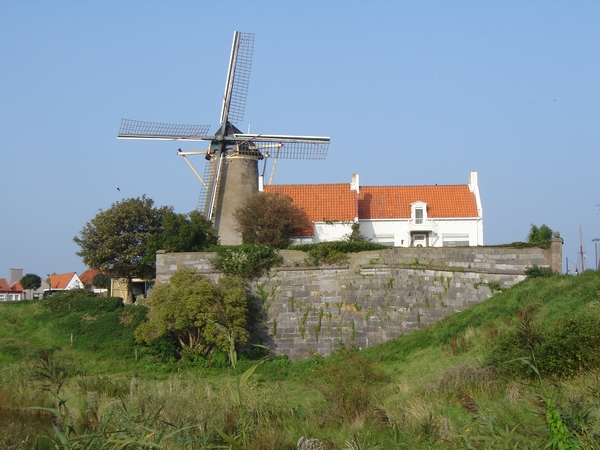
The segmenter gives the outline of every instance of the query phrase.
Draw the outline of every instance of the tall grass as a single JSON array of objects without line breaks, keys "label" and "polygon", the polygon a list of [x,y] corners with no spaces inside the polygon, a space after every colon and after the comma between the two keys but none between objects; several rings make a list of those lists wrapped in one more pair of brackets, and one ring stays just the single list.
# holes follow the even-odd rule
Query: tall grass
[{"label": "tall grass", "polygon": [[[164,362],[148,348],[138,347],[126,337],[132,322],[123,315],[133,307],[96,312],[72,311],[57,318],[40,302],[0,305],[0,341],[11,345],[0,345],[0,406],[15,409],[35,405],[60,411],[54,397],[34,374],[42,348],[65,374],[58,396],[65,402],[73,428],[74,444],[95,442],[96,448],[111,448],[115,439],[130,440],[129,449],[152,443],[157,448],[236,448],[216,431],[236,437],[245,426],[244,449],[296,449],[298,441],[331,449],[460,448],[540,448],[572,444],[584,449],[600,447],[600,363],[587,355],[599,351],[594,325],[600,318],[600,273],[586,272],[577,277],[557,276],[528,280],[472,308],[419,331],[365,351],[345,351],[328,358],[317,357],[294,363],[282,357],[261,363],[242,384],[236,384],[239,377],[257,362],[240,356],[235,370],[222,363],[210,365],[204,361]],[[576,355],[580,350],[581,358],[561,364],[556,354]],[[514,347],[502,345],[510,336],[517,336]],[[572,321],[581,319],[586,328],[573,329]],[[239,400],[231,395],[231,386],[239,388]],[[551,354],[556,368],[543,362]],[[70,329],[76,335],[71,346]]]}]

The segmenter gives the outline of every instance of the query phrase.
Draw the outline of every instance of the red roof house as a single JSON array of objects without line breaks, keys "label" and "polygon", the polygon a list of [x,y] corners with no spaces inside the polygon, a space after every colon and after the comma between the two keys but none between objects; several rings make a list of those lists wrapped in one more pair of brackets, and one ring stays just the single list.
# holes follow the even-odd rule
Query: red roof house
[{"label": "red roof house", "polygon": [[314,242],[340,240],[350,233],[352,223],[359,222],[361,234],[372,241],[395,246],[436,246],[483,245],[482,209],[479,194],[476,172],[471,172],[468,184],[461,185],[391,186],[359,186],[358,175],[353,175],[352,183],[301,185],[265,185],[265,192],[279,193],[291,197],[294,204],[302,207],[313,224],[313,230],[306,230],[304,234]]},{"label": "red roof house", "polygon": [[0,278],[0,301],[17,301],[23,299],[23,288],[18,281],[10,285],[5,278]]},{"label": "red roof house", "polygon": [[84,285],[80,279],[76,272],[68,272],[70,273],[58,274],[53,274],[48,277],[46,281],[49,286],[49,293],[55,291],[75,289],[80,289],[84,288]]}]

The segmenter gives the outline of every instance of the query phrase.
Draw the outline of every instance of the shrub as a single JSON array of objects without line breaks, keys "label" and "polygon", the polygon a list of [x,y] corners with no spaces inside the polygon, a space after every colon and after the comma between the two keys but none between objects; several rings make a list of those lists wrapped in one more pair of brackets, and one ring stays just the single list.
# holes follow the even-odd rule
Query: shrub
[{"label": "shrub", "polygon": [[600,366],[600,355],[597,350],[600,346],[600,320],[595,313],[591,312],[566,319],[562,319],[556,322],[550,327],[542,328],[538,326],[528,331],[523,329],[523,321],[516,327],[502,334],[496,339],[487,359],[487,363],[498,368],[501,373],[508,376],[530,378],[534,377],[535,373],[531,366],[522,362],[524,357],[536,365],[540,374],[545,376],[568,377],[575,375],[581,371]]},{"label": "shrub", "polygon": [[48,308],[52,316],[58,324],[58,319],[74,312],[80,312],[92,314],[97,314],[101,312],[111,312],[123,307],[122,298],[107,298],[97,297],[93,292],[83,289],[74,289],[61,292],[53,295],[44,300],[44,306]]},{"label": "shrub", "polygon": [[524,272],[527,278],[547,278],[556,274],[550,267],[540,267],[535,264],[527,268],[526,268]]},{"label": "shrub", "polygon": [[217,258],[213,261],[214,267],[227,275],[237,276],[243,279],[251,279],[260,277],[271,268],[281,263],[282,258],[273,247],[262,245],[255,245],[245,244],[237,246],[226,246],[217,248]]},{"label": "shrub", "polygon": [[539,345],[537,353],[537,359],[542,373],[563,377],[572,376],[583,370],[600,367],[600,320],[597,316],[587,315],[564,319],[555,324]]},{"label": "shrub", "polygon": [[315,244],[303,244],[290,246],[289,249],[303,251],[309,254],[311,264],[315,265],[341,263],[347,261],[347,253],[356,253],[364,251],[388,249],[387,246],[366,241],[338,241],[334,242],[323,242]]},{"label": "shrub", "polygon": [[148,299],[150,309],[147,322],[142,323],[135,331],[136,341],[151,344],[159,337],[168,334],[175,336],[181,349],[191,353],[199,353],[206,357],[216,346],[225,350],[229,348],[230,341],[221,330],[222,327],[237,344],[247,341],[248,333],[245,328],[248,314],[248,296],[245,285],[238,277],[221,277],[217,284],[189,269],[180,269],[172,275],[169,283],[156,286],[152,291]]},{"label": "shrub", "polygon": [[547,249],[550,248],[551,241],[553,233],[551,229],[546,225],[544,224],[538,227],[532,223],[530,231],[528,235],[528,243],[535,245],[541,248]]}]

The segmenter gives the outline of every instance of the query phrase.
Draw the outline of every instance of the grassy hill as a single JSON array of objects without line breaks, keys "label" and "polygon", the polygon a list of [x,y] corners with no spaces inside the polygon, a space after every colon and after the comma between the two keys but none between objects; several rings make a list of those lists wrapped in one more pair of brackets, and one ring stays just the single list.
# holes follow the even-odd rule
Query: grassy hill
[{"label": "grassy hill", "polygon": [[[212,360],[165,361],[160,355],[168,354],[169,341],[154,349],[136,345],[131,332],[145,318],[145,308],[121,305],[112,300],[63,301],[53,305],[39,301],[0,304],[0,407],[13,409],[36,405],[51,407],[61,405],[57,400],[73,396],[56,411],[60,419],[74,418],[77,432],[68,437],[71,447],[96,439],[96,448],[115,448],[117,437],[131,441],[130,448],[143,448],[142,441],[164,448],[229,448],[269,449],[322,448],[341,449],[446,448],[600,448],[600,272],[590,270],[576,277],[561,275],[527,280],[485,302],[431,326],[362,352],[344,348],[329,358],[316,357],[293,364],[283,357],[261,363],[241,356],[235,371],[227,365],[226,355],[217,353]],[[14,431],[1,433],[3,448],[19,448],[18,435],[31,430],[5,420]]]}]

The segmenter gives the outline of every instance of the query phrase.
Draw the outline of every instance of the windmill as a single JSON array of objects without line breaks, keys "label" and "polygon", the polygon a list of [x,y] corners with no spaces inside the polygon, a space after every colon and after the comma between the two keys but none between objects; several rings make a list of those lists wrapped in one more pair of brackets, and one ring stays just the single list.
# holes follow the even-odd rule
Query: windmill
[{"label": "windmill", "polygon": [[[269,184],[272,180],[278,159],[325,159],[330,141],[330,137],[255,134],[243,133],[233,124],[243,120],[251,67],[254,42],[254,34],[235,31],[234,35],[221,111],[220,126],[214,135],[208,135],[209,125],[188,125],[147,122],[123,119],[118,135],[118,139],[141,139],[195,141],[209,141],[208,149],[200,151],[178,151],[178,155],[182,156],[201,182],[201,192],[197,210],[202,211],[207,219],[212,221],[220,237],[221,243],[226,245],[241,243],[241,238],[235,229],[234,213],[249,196],[262,189],[267,158],[272,157],[273,161]],[[203,177],[199,174],[187,156],[204,154],[207,162]],[[258,160],[264,160],[262,173],[259,178]]]}]

